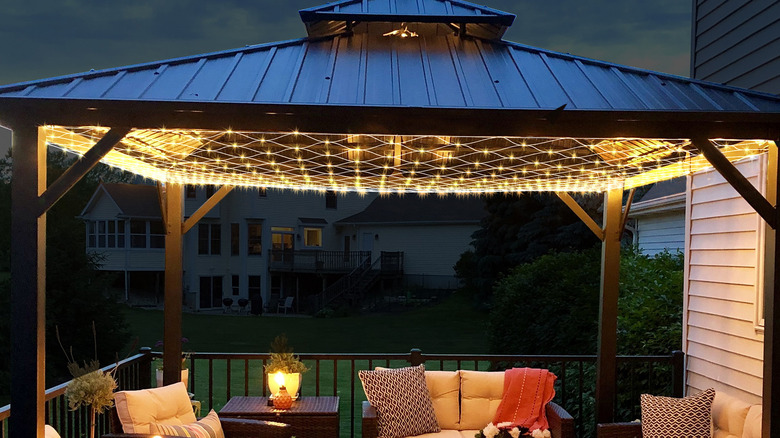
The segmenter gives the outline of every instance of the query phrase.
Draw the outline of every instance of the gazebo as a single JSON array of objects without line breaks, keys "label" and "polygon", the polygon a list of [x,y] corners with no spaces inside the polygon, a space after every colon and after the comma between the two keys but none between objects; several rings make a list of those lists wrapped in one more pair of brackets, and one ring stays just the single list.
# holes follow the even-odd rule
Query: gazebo
[{"label": "gazebo", "polygon": [[[543,191],[557,193],[603,242],[597,377],[597,420],[611,421],[614,409],[617,304],[620,237],[629,205],[623,208],[623,191],[714,166],[774,229],[778,218],[774,198],[766,199],[735,168],[731,162],[768,151],[773,175],[777,167],[777,142],[780,137],[780,97],[548,51],[501,40],[514,15],[458,0],[343,0],[299,12],[309,34],[305,38],[176,59],[84,73],[0,87],[0,122],[13,130],[12,295],[12,437],[43,436],[44,407],[45,263],[46,211],[99,161],[157,181],[167,230],[165,288],[164,381],[178,381],[177,357],[181,354],[182,236],[234,187],[265,187],[301,190],[475,195]],[[766,293],[763,436],[780,436],[780,344],[774,340],[775,292]],[[183,184],[211,184],[223,187],[186,221],[181,213]],[[55,146],[82,156],[58,181],[46,184],[46,147]],[[568,193],[604,193],[604,218],[600,225],[585,212]]]}]

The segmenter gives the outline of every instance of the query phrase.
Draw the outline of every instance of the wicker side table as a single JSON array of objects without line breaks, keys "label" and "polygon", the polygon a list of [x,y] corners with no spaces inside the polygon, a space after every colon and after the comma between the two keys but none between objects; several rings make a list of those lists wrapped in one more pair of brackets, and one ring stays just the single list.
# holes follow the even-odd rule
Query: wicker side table
[{"label": "wicker side table", "polygon": [[219,417],[234,418],[246,418],[270,421],[275,421],[290,424],[291,434],[297,438],[339,438],[339,397],[300,397],[289,410],[279,410],[268,405],[268,397],[255,397],[237,396],[231,398],[219,412]]}]

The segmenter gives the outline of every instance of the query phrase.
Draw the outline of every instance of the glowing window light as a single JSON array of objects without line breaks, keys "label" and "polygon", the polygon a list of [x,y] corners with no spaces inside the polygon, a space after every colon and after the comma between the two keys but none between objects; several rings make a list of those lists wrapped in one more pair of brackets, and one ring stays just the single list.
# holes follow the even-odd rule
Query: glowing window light
[{"label": "glowing window light", "polygon": [[[280,189],[402,193],[419,190],[434,193],[474,194],[500,192],[564,190],[578,192],[602,191],[622,186],[633,187],[690,173],[709,167],[708,163],[686,139],[638,139],[620,138],[598,139],[512,137],[474,137],[355,135],[295,132],[271,132],[180,130],[166,128],[157,130],[134,130],[102,160],[108,165],[159,181],[192,184],[227,184],[243,187],[261,187]],[[47,126],[45,134],[47,143],[81,156],[108,130],[104,127],[71,127]],[[713,143],[732,161],[762,153],[769,147],[767,141],[741,141],[714,139]]]}]

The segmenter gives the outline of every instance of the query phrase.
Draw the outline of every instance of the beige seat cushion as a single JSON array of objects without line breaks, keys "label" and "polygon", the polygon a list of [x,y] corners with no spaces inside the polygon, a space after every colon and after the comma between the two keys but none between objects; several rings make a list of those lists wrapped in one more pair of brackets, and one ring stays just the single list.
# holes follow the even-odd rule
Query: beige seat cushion
[{"label": "beige seat cushion", "polygon": [[425,373],[426,382],[431,398],[438,423],[442,429],[459,429],[459,404],[460,376],[459,371],[430,371],[426,370]]},{"label": "beige seat cushion", "polygon": [[504,381],[504,372],[486,372],[461,370],[461,408],[460,429],[483,429],[488,423],[492,422],[502,398]]},{"label": "beige seat cushion", "polygon": [[115,394],[115,401],[117,413],[125,433],[150,433],[150,423],[156,423],[174,425],[188,424],[197,421],[185,386],[181,381],[175,384],[157,388],[132,391],[120,391]]},{"label": "beige seat cushion", "polygon": [[751,405],[727,394],[722,391],[716,391],[712,407],[712,417],[714,428],[714,438],[738,438],[742,437],[746,417]]},{"label": "beige seat cushion", "polygon": [[762,405],[752,405],[750,408],[746,416],[742,438],[761,438],[762,418]]},{"label": "beige seat cushion", "polygon": [[[427,433],[415,436],[414,438],[463,438],[457,430],[449,429],[443,429],[439,432],[433,433]],[[474,438],[474,435],[472,435],[467,438]]]},{"label": "beige seat cushion", "polygon": [[463,430],[459,431],[460,433],[460,438],[474,438],[476,434],[476,433],[480,432],[480,430],[474,429],[466,429],[468,430]]},{"label": "beige seat cushion", "polygon": [[57,431],[51,426],[47,424],[44,427],[44,437],[47,438],[61,438]]}]

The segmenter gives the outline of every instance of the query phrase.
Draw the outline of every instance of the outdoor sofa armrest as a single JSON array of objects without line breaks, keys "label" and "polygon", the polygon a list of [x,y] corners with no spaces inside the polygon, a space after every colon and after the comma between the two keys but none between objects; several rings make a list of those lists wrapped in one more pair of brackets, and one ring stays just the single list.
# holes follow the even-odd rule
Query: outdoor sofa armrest
[{"label": "outdoor sofa armrest", "polygon": [[641,423],[637,422],[627,422],[623,423],[601,423],[597,425],[597,438],[642,438],[642,432]]},{"label": "outdoor sofa armrest", "polygon": [[[551,402],[546,406],[546,412],[551,434],[553,438],[575,438],[575,425],[573,417],[564,409],[555,403]],[[362,422],[363,438],[376,438],[378,434],[376,418],[376,410],[365,400],[362,406]]]},{"label": "outdoor sofa armrest", "polygon": [[551,435],[554,438],[575,438],[575,424],[574,419],[563,407],[553,402],[549,402],[546,407],[546,414]]},{"label": "outdoor sofa armrest", "polygon": [[377,413],[375,408],[371,406],[368,401],[363,401],[362,406],[362,438],[378,438],[377,417]]}]

